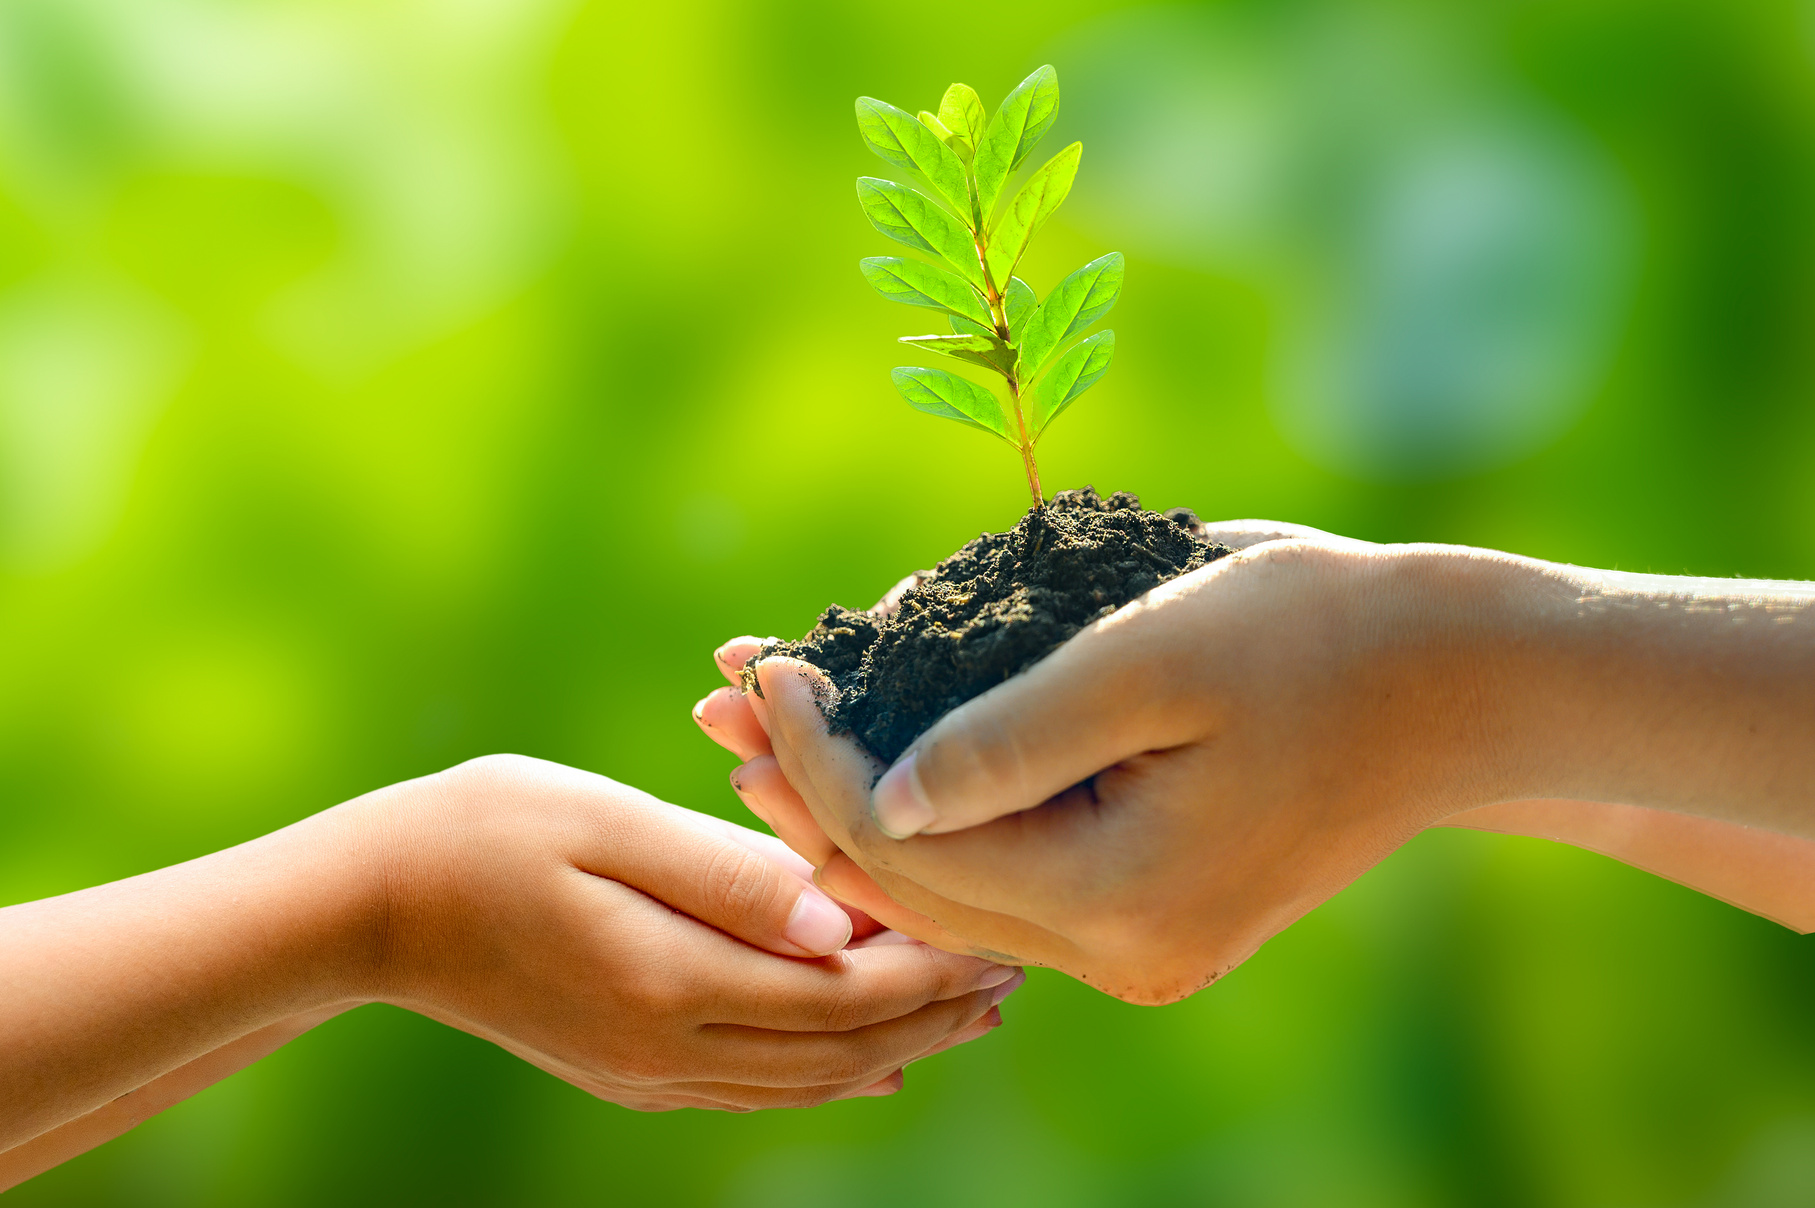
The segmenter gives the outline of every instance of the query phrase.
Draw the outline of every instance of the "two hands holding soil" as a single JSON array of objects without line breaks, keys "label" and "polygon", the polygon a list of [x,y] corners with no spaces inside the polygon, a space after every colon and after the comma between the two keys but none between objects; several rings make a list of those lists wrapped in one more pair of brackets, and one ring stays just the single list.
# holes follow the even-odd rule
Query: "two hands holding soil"
[{"label": "two hands holding soil", "polygon": [[[1077,493],[905,583],[868,615],[834,609],[803,643],[733,639],[715,657],[731,681],[695,707],[704,730],[746,762],[731,775],[741,799],[814,868],[818,885],[888,926],[950,951],[1057,968],[1131,1002],[1169,1003],[1206,986],[1427,826],[1456,826],[1557,839],[1607,854],[1807,932],[1815,923],[1815,585],[1598,572],[1465,547],[1377,545],[1265,521],[1202,526],[1182,512],[1131,524],[1132,501]],[[1160,582],[1119,608],[1055,599],[1043,575],[1067,558],[1085,569],[1154,563]],[[933,707],[910,716],[914,674],[933,677]]]},{"label": "two hands holding soil", "polygon": [[984,537],[864,613],[835,609],[799,644],[735,639],[716,653],[729,685],[695,706],[700,725],[743,760],[731,783],[782,841],[666,803],[602,776],[518,756],[493,756],[373,792],[236,847],[131,879],[0,910],[0,1190],[94,1146],[357,1005],[390,1002],[483,1037],[602,1098],[639,1109],[788,1107],[895,1092],[905,1064],[989,1032],[1024,963],[1053,966],[1131,1002],[1168,1003],[1205,987],[1426,826],[1447,825],[1542,836],[1605,852],[1801,930],[1815,929],[1815,585],[1602,573],[1457,546],[1381,546],[1268,522],[1201,525],[1188,512],[1144,513],[1131,497],[1067,492],[1005,534]]}]

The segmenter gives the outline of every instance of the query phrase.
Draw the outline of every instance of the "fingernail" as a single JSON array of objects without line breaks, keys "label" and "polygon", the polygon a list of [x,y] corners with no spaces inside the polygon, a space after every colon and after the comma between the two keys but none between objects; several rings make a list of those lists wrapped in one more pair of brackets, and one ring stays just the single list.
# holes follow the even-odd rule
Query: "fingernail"
[{"label": "fingernail", "polygon": [[731,786],[747,809],[773,829],[773,822],[763,806],[760,798],[741,783],[740,774],[743,769],[741,765],[732,770],[728,777]]},{"label": "fingernail", "polygon": [[710,693],[705,697],[701,698],[693,707],[692,712],[693,719],[699,724],[703,726],[707,725],[703,717],[704,708],[707,702],[711,697]]},{"label": "fingernail", "polygon": [[1002,1018],[998,1007],[993,1006],[980,1018],[989,1031],[1002,1025]]},{"label": "fingernail", "polygon": [[1025,970],[1015,969],[1013,977],[998,987],[991,996],[991,1007],[998,1005],[1024,983],[1026,979]]},{"label": "fingernail", "polygon": [[916,835],[936,819],[936,814],[924,796],[915,771],[917,752],[911,751],[887,771],[875,787],[872,796],[872,815],[877,825],[888,837],[900,840]]},{"label": "fingernail", "polygon": [[823,955],[839,951],[850,939],[852,928],[849,916],[827,897],[817,892],[810,893],[802,891],[783,931],[783,937],[803,951]]},{"label": "fingernail", "polygon": [[998,966],[989,967],[981,973],[973,988],[975,990],[982,990],[998,986],[1011,979],[1019,970],[1013,966]]}]

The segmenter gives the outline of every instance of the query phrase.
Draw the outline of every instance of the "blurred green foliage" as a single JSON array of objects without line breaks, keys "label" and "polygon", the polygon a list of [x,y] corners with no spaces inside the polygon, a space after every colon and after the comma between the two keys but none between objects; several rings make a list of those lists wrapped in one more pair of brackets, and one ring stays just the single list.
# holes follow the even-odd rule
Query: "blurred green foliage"
[{"label": "blurred green foliage", "polygon": [[[981,0],[947,21],[866,2],[0,0],[0,901],[20,901],[134,873],[240,841],[367,789],[498,749],[564,760],[730,816],[729,759],[693,732],[687,708],[716,681],[707,653],[725,635],[803,632],[827,601],[857,604],[1024,507],[1009,451],[901,408],[888,383],[897,316],[873,303],[853,264],[875,245],[848,185],[870,162],[849,121],[859,93],[930,107],[953,77],[996,95],[1049,60],[1066,87],[1056,139],[1084,138],[1095,165],[1021,270],[1041,291],[1105,246],[1129,248],[1120,368],[1041,448],[1049,490],[1093,483],[1218,516],[1274,516],[1380,540],[1451,540],[1630,570],[1815,578],[1815,8],[1789,0],[1275,0],[1143,9],[1097,0]],[[1167,1009],[1133,1008],[1037,973],[991,1038],[910,1070],[907,1094],[792,1114],[639,1116],[599,1103],[468,1036],[384,1006],[359,1010],[128,1136],[16,1191],[19,1205],[616,1203],[698,1205],[1795,1205],[1815,1189],[1815,951],[1789,931],[1605,860],[1539,842],[1440,832],[1422,837],[1204,995]]]}]

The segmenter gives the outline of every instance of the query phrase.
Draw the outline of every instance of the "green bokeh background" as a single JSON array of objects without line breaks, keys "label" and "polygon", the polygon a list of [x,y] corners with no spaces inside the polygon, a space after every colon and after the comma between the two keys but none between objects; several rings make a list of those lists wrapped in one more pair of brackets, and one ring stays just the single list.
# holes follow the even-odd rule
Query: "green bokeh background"
[{"label": "green bokeh background", "polygon": [[[729,634],[803,631],[829,600],[856,605],[1024,506],[1012,452],[902,406],[887,382],[897,336],[932,326],[868,293],[853,261],[890,250],[858,214],[851,178],[884,172],[857,141],[849,104],[861,92],[919,109],[960,78],[994,100],[1036,64],[1056,63],[1068,106],[1053,139],[1087,139],[1081,186],[1025,266],[1036,288],[1107,249],[1130,254],[1114,370],[1043,443],[1048,489],[1091,482],[1215,516],[1274,516],[1377,540],[1445,540],[1651,572],[1815,578],[1815,6],[1801,0],[1293,0],[1140,9],[1096,0],[986,1],[940,10],[849,0],[365,0],[0,0],[0,902],[65,892],[237,843],[368,789],[501,749],[566,761],[730,817],[729,759],[694,732],[687,710],[716,681],[707,653]],[[1786,930],[1595,856],[1536,841],[1426,834],[1203,995],[1166,1009],[1132,1008],[1037,971],[989,1039],[911,1069],[906,1094],[794,1113],[641,1116],[598,1102],[473,1038],[386,1006],[357,1010],[131,1134],[14,1192],[19,1205],[622,1204],[718,1205],[1544,1205],[1775,1208],[1815,1201],[1815,949]]]}]

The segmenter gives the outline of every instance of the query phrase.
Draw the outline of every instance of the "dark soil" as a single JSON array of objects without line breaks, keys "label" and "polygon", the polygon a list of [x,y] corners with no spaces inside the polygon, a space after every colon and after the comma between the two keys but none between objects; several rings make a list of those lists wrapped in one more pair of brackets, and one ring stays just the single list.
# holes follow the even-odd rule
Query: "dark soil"
[{"label": "dark soil", "polygon": [[1036,663],[1083,628],[1168,580],[1204,566],[1232,551],[1197,535],[1197,518],[1184,508],[1162,514],[1142,509],[1136,496],[1119,491],[1105,500],[1089,489],[1061,492],[1041,511],[1030,511],[1007,533],[981,535],[930,571],[917,573],[889,616],[832,605],[804,639],[768,646],[763,653],[797,657],[822,669],[838,688],[837,696],[820,702],[833,731],[851,733],[878,758],[891,765],[915,739],[945,713]]}]

